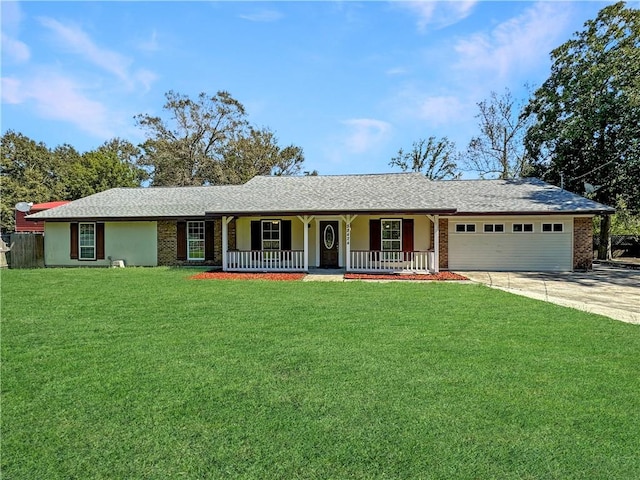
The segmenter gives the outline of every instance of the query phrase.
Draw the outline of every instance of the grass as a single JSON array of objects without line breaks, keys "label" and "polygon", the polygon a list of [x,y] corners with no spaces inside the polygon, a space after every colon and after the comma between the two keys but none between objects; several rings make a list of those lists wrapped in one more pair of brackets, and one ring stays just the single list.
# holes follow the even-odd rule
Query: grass
[{"label": "grass", "polygon": [[342,283],[186,280],[193,271],[164,269],[3,270],[2,274],[2,479],[135,478],[139,479],[194,478],[359,478],[528,479],[640,478],[640,396],[640,327],[473,285],[428,283]]}]

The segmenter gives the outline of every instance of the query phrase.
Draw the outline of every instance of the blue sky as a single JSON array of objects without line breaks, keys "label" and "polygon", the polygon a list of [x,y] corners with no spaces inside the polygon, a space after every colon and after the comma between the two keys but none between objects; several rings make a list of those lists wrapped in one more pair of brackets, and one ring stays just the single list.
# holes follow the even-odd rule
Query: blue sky
[{"label": "blue sky", "polygon": [[477,102],[508,87],[519,98],[527,98],[525,84],[538,85],[549,76],[549,52],[568,39],[608,3],[598,2],[350,2],[2,2],[2,132],[12,129],[53,147],[67,142],[81,151],[91,150],[116,135],[139,144],[145,139],[132,118],[138,113],[161,114],[165,91],[172,90],[194,97],[200,92],[228,91],[246,107],[250,123],[274,130],[281,145],[296,144],[304,149],[307,169],[326,174],[389,172],[389,161],[401,147],[407,150],[420,138],[449,136],[462,151],[477,130]]}]

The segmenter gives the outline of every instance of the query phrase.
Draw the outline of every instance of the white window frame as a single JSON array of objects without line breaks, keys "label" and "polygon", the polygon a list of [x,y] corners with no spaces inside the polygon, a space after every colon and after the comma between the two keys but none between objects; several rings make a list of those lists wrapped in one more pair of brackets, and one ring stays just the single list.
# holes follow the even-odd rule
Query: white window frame
[{"label": "white window frame", "polygon": [[[542,224],[542,232],[545,233],[564,233],[564,223],[560,222],[545,222],[543,223]],[[545,226],[549,226],[550,230],[545,230]],[[559,227],[559,229],[556,228]]]},{"label": "white window frame", "polygon": [[[264,251],[277,251],[281,250],[282,242],[282,226],[280,220],[261,220],[261,249]],[[271,233],[271,238],[265,238],[265,225],[269,225],[270,229],[267,231]],[[277,239],[273,239],[273,233],[277,231]],[[272,228],[277,224],[277,230]]]},{"label": "white window frame", "polygon": [[455,233],[476,233],[477,229],[476,228],[476,224],[474,223],[456,223],[455,226]]},{"label": "white window frame", "polygon": [[[483,226],[483,233],[492,233],[501,234],[505,232],[505,227],[504,223],[484,223]],[[496,227],[501,227],[501,230],[496,230]],[[490,227],[490,230],[487,230],[488,227]]]},{"label": "white window frame", "polygon": [[[78,260],[96,260],[96,238],[97,234],[96,223],[92,222],[80,222],[78,225]],[[87,243],[83,244],[83,240],[87,240],[87,236],[83,237],[83,227],[88,227],[90,226],[92,230],[91,235],[91,243]],[[83,251],[88,251],[92,252],[92,256],[87,256],[83,255]]]},{"label": "white window frame", "polygon": [[[403,244],[402,231],[403,228],[402,223],[402,219],[387,218],[389,219],[381,219],[380,222],[381,226],[381,230],[380,235],[381,243],[380,247],[382,252],[401,252]],[[398,224],[398,238],[389,238],[385,239],[385,224],[393,224]],[[398,248],[393,248],[394,243],[398,243]],[[395,229],[391,229],[390,232],[395,231]]]},{"label": "white window frame", "polygon": [[[530,233],[534,233],[535,229],[533,223],[513,223],[512,226],[512,233],[516,233],[520,234],[523,233],[525,234]],[[524,227],[529,226],[530,226],[531,230],[528,230]],[[516,230],[516,226],[520,226],[520,230]]]},{"label": "white window frame", "polygon": [[[187,259],[190,261],[200,261],[205,260],[206,256],[205,247],[206,249],[205,238],[205,221],[187,221]],[[192,252],[202,252],[202,257],[192,255]]]}]

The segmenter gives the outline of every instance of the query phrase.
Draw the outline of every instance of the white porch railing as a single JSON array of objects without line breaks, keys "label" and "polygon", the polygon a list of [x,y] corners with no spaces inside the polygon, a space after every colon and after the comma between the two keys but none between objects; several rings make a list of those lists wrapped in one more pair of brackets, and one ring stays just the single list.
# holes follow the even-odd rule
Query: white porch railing
[{"label": "white porch railing", "polygon": [[435,271],[435,256],[433,250],[427,251],[394,252],[372,251],[357,251],[351,250],[350,271],[365,272],[390,272],[413,273],[429,273]]},{"label": "white porch railing", "polygon": [[304,271],[304,251],[300,250],[255,250],[250,251],[227,251],[227,271]]}]

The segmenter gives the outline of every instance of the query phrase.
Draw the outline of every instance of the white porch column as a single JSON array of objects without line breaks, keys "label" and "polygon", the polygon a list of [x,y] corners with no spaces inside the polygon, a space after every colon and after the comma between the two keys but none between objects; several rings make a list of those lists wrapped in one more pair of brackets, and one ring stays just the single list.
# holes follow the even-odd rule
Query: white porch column
[{"label": "white porch column", "polygon": [[345,237],[346,238],[345,253],[346,257],[345,262],[346,271],[349,272],[351,266],[350,262],[351,258],[350,257],[351,249],[350,245],[351,229],[351,224],[354,219],[358,216],[356,215],[347,215],[341,217],[345,222],[346,226]]},{"label": "white porch column", "polygon": [[308,272],[309,268],[309,229],[311,220],[315,217],[311,216],[297,216],[302,221],[303,225],[303,257],[304,271]]},{"label": "white porch column", "polygon": [[439,273],[439,216],[435,214],[433,218],[434,226],[434,264],[435,262],[434,269],[434,273]]},{"label": "white porch column", "polygon": [[222,219],[222,267],[223,271],[226,271],[228,267],[227,263],[228,241],[228,225],[234,217],[232,216],[223,216]]}]

